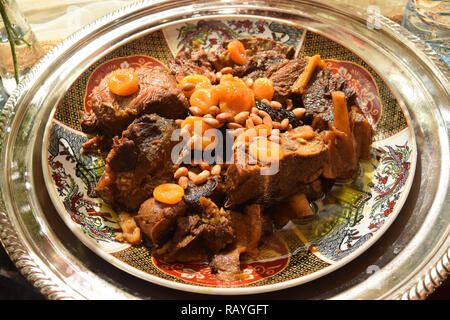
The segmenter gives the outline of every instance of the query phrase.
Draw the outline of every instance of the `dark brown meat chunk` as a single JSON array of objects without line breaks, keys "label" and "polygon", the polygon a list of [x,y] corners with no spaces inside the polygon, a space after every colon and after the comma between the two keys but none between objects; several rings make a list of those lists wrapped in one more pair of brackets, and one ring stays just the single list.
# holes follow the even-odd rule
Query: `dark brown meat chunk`
[{"label": "dark brown meat chunk", "polygon": [[152,114],[143,116],[135,120],[123,133],[121,138],[115,138],[113,146],[106,159],[105,171],[99,181],[95,189],[98,195],[110,204],[120,206],[132,212],[138,209],[141,203],[150,197],[155,187],[162,183],[171,182],[173,173],[171,157],[172,147],[178,142],[170,140],[172,133],[176,128],[175,121],[157,116]]},{"label": "dark brown meat chunk", "polygon": [[89,134],[93,134],[98,132],[98,121],[95,114],[82,111],[80,111],[81,120],[80,124],[83,132]]},{"label": "dark brown meat chunk", "polygon": [[304,58],[300,59],[295,59],[291,60],[284,64],[274,72],[268,77],[272,80],[274,87],[274,95],[273,100],[283,103],[291,96],[291,89],[293,85],[298,78],[303,72],[308,62],[308,58]]},{"label": "dark brown meat chunk", "polygon": [[[243,38],[238,39],[243,45],[245,49],[248,56],[252,56],[262,52],[272,51],[278,54],[283,56],[287,59],[291,59],[294,57],[295,51],[293,47],[270,39],[258,37],[249,37]],[[224,41],[223,46],[225,49],[231,40],[227,41]]]},{"label": "dark brown meat chunk", "polygon": [[[258,37],[247,38],[239,39],[243,44],[247,54],[247,61],[245,65],[233,65],[233,75],[243,78],[250,78],[254,80],[261,77],[269,77],[274,72],[283,64],[288,63],[289,59],[293,58],[295,51],[292,46],[291,46],[276,42],[272,40]],[[228,43],[226,41],[224,45],[225,47]]]},{"label": "dark brown meat chunk", "polygon": [[229,166],[226,172],[225,185],[228,199],[232,205],[238,205],[250,201],[266,204],[275,201],[280,201],[291,195],[301,192],[306,191],[307,187],[305,186],[319,178],[321,174],[328,156],[328,149],[322,137],[316,133],[313,139],[299,141],[295,136],[296,131],[302,129],[298,126],[296,129],[280,134],[280,143],[284,150],[284,156],[279,162],[278,172],[276,174],[262,175],[262,171],[266,166],[259,164],[239,163],[243,161],[237,161]]},{"label": "dark brown meat chunk", "polygon": [[268,76],[278,68],[281,63],[285,63],[292,58],[295,52],[292,46],[279,43],[269,39],[254,37],[239,39],[243,44],[247,54],[247,63],[241,66],[234,63],[231,59],[227,49],[229,41],[225,41],[222,46],[213,51],[206,51],[202,49],[186,50],[179,52],[175,58],[168,61],[169,68],[178,81],[191,74],[199,74],[207,76],[213,83],[217,81],[215,73],[226,67],[233,67],[233,75],[243,78],[248,77],[254,79]]},{"label": "dark brown meat chunk", "polygon": [[120,96],[113,93],[109,90],[108,83],[108,75],[94,88],[90,96],[92,111],[95,116],[89,114],[85,114],[82,121],[82,127],[90,132],[93,132],[93,121],[96,120],[95,125],[101,133],[109,137],[113,137],[121,134],[131,122],[142,115],[154,113],[167,118],[174,119],[182,118],[187,115],[188,102],[173,76],[164,68],[159,66],[148,67],[135,69],[134,71],[139,77],[139,87],[138,91],[128,96]]},{"label": "dark brown meat chunk", "polygon": [[211,64],[216,72],[221,70],[224,68],[228,67],[232,67],[236,64],[232,61],[226,47],[220,47],[216,49],[218,50],[210,51],[208,53],[208,60]]},{"label": "dark brown meat chunk", "polygon": [[200,205],[201,209],[199,214],[193,214],[178,218],[175,232],[172,238],[161,247],[154,252],[167,262],[191,262],[208,261],[211,256],[223,249],[234,241],[234,235],[230,220],[230,213],[217,207],[213,202],[206,198],[200,198]]},{"label": "dark brown meat chunk", "polygon": [[211,266],[216,273],[216,278],[222,281],[230,281],[237,280],[241,274],[240,259],[241,254],[246,249],[242,247],[233,247],[230,251],[222,252],[214,256],[211,262]]},{"label": "dark brown meat chunk", "polygon": [[306,123],[310,123],[315,129],[326,130],[329,128],[328,123],[333,122],[334,118],[332,97],[331,94],[332,91],[343,91],[347,102],[347,106],[352,106],[355,95],[355,91],[347,85],[346,80],[339,74],[332,73],[330,68],[323,69],[318,67],[313,74],[309,82],[305,93],[302,98],[304,107],[306,110],[304,117]]},{"label": "dark brown meat chunk", "polygon": [[244,213],[233,211],[230,212],[231,218],[231,223],[235,236],[235,240],[231,248],[214,256],[211,263],[213,270],[216,271],[218,279],[227,281],[234,280],[241,278],[244,276],[240,267],[241,259],[241,255],[245,254],[248,256],[255,257],[258,253],[258,247],[264,233],[266,219],[262,211],[262,207],[257,204],[252,204],[245,207]]},{"label": "dark brown meat chunk", "polygon": [[82,145],[82,152],[85,154],[97,155],[101,156],[106,157],[112,146],[113,142],[113,140],[104,136],[105,135],[96,135],[84,143]]},{"label": "dark brown meat chunk", "polygon": [[211,55],[203,49],[198,49],[196,50],[184,50],[179,52],[176,57],[167,61],[167,64],[172,74],[178,82],[182,80],[186,76],[194,74],[198,74],[206,76],[214,83],[216,80],[213,63],[210,61]]},{"label": "dark brown meat chunk", "polygon": [[152,197],[141,204],[138,214],[135,217],[136,222],[144,234],[158,247],[168,240],[175,230],[177,219],[185,215],[188,207],[184,201],[180,201],[179,203],[171,205],[162,203],[156,200]]},{"label": "dark brown meat chunk", "polygon": [[284,55],[272,50],[266,51],[258,52],[254,55],[248,56],[247,61],[245,65],[237,65],[233,67],[233,74],[241,78],[250,78],[254,80],[258,78],[266,77],[277,69],[279,65],[288,61]]}]

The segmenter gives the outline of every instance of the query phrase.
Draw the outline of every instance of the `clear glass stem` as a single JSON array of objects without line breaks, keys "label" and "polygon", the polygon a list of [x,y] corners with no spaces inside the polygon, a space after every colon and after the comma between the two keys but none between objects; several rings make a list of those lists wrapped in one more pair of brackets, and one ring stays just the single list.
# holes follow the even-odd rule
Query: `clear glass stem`
[{"label": "clear glass stem", "polygon": [[8,94],[12,94],[18,83],[28,71],[42,56],[44,52],[26,20],[16,4],[15,0],[0,0],[0,62],[0,75],[4,86]]}]

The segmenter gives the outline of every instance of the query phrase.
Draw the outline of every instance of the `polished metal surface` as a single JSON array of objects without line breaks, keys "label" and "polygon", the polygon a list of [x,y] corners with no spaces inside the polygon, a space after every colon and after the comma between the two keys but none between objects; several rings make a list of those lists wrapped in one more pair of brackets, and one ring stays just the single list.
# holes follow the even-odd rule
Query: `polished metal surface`
[{"label": "polished metal surface", "polygon": [[258,298],[293,299],[425,299],[449,273],[450,222],[449,159],[450,88],[449,83],[450,72],[429,47],[396,24],[380,16],[376,28],[367,28],[367,17],[362,13],[350,13],[313,1],[276,1],[240,1],[222,1],[145,1],[139,2],[109,15],[84,28],[58,45],[36,65],[12,95],[0,116],[0,135],[2,139],[0,169],[4,173],[0,181],[2,197],[0,203],[0,238],[10,257],[25,277],[49,299],[89,299],[196,298],[202,296],[161,287],[136,278],[118,269],[101,259],[80,243],[60,219],[47,194],[43,181],[40,162],[44,127],[51,112],[73,81],[94,61],[123,44],[165,26],[198,16],[213,17],[241,15],[285,19],[339,42],[363,58],[383,77],[409,115],[417,139],[418,151],[418,162],[413,185],[402,211],[386,233],[368,250],[354,261],[333,273],[303,285],[276,292],[257,295]]}]

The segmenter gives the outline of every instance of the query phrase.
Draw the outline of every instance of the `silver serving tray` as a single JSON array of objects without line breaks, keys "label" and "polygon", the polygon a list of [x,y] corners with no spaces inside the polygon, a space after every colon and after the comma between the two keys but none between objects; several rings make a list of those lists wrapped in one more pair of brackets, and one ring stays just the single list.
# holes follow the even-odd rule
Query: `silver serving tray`
[{"label": "silver serving tray", "polygon": [[[65,225],[54,208],[44,185],[40,163],[44,128],[53,108],[80,73],[92,63],[121,45],[161,27],[199,16],[218,17],[238,15],[287,19],[336,41],[350,49],[370,63],[389,85],[400,103],[408,112],[416,135],[418,150],[417,167],[412,188],[404,206],[398,217],[377,243],[348,265],[326,276],[303,285],[277,292],[256,295],[261,299],[425,299],[447,276],[450,269],[450,202],[449,177],[450,69],[427,45],[390,20],[380,16],[368,17],[363,14],[345,12],[340,9],[313,1],[234,1],[172,1],[139,2],[108,15],[70,36],[45,56],[23,80],[9,100],[0,116],[1,157],[0,170],[4,173],[0,180],[0,236],[2,244],[21,273],[49,299],[150,299],[203,298],[200,294],[183,292],[155,285],[124,272],[98,257],[78,240]],[[376,18],[376,24],[367,25],[368,18]]]}]

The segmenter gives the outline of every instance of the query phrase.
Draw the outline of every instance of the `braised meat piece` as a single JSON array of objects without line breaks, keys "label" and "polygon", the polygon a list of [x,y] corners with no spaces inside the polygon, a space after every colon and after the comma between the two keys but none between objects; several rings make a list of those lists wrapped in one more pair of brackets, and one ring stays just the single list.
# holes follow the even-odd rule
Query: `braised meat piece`
[{"label": "braised meat piece", "polygon": [[343,91],[345,95],[347,106],[350,107],[353,103],[355,96],[355,91],[349,86],[347,84],[346,80],[339,74],[332,73],[330,68],[321,69],[319,66],[314,72],[306,88],[306,91],[302,98],[304,108],[307,110],[304,116],[306,123],[310,123],[315,129],[326,130],[329,128],[328,122],[329,123],[334,121],[333,103],[331,95],[331,91]]},{"label": "braised meat piece", "polygon": [[152,197],[141,204],[138,213],[135,217],[136,222],[144,234],[158,247],[168,240],[175,230],[177,219],[184,216],[188,208],[188,206],[183,200],[176,204],[165,204],[158,201]]},{"label": "braised meat piece", "polygon": [[233,67],[233,74],[241,78],[250,78],[254,80],[258,78],[266,77],[277,69],[279,65],[288,61],[284,55],[278,52],[273,50],[265,51],[258,52],[254,55],[248,56],[246,64],[242,65],[237,65]]},{"label": "braised meat piece", "polygon": [[233,75],[243,78],[248,77],[254,79],[261,77],[266,77],[276,70],[283,63],[287,63],[294,55],[295,51],[292,46],[279,43],[269,39],[254,37],[238,39],[243,44],[247,54],[247,63],[241,66],[234,63],[231,59],[227,49],[228,43],[232,40],[223,42],[222,46],[213,51],[206,52],[204,49],[186,50],[180,51],[175,58],[168,61],[168,66],[174,76],[179,81],[186,76],[193,74],[199,74],[207,76],[213,83],[217,81],[215,73],[226,67],[233,67]]},{"label": "braised meat piece", "polygon": [[93,134],[97,133],[98,129],[98,121],[96,116],[95,113],[91,113],[82,111],[80,111],[81,120],[80,124],[83,132],[89,134]]},{"label": "braised meat piece", "polygon": [[186,216],[178,218],[176,228],[172,238],[159,248],[155,249],[155,254],[159,256],[166,262],[191,262],[208,261],[211,256],[223,249],[234,241],[235,236],[230,221],[230,212],[223,209],[219,209],[215,203],[208,199],[203,197],[199,199],[200,207],[200,212]]},{"label": "braised meat piece", "polygon": [[96,135],[84,143],[82,145],[82,151],[84,154],[97,155],[101,156],[106,157],[111,148],[113,142],[112,139],[109,139],[103,135]]},{"label": "braised meat piece", "polygon": [[214,83],[216,79],[213,63],[210,60],[211,54],[206,52],[204,49],[199,49],[195,50],[184,50],[179,52],[176,57],[167,61],[167,65],[171,72],[178,82],[182,80],[186,76],[194,74],[200,74],[206,76]]},{"label": "braised meat piece", "polygon": [[290,60],[286,63],[281,66],[274,72],[270,75],[269,79],[271,79],[273,83],[274,89],[274,95],[273,100],[283,103],[291,96],[291,89],[294,84],[303,72],[308,62],[308,58],[304,58],[300,59],[296,59]]},{"label": "braised meat piece", "polygon": [[[233,75],[243,78],[250,78],[254,80],[261,77],[268,77],[277,70],[280,66],[289,62],[289,59],[293,58],[295,51],[292,46],[291,46],[276,42],[272,40],[258,37],[247,38],[239,39],[245,48],[247,55],[247,61],[245,65],[233,65]],[[224,42],[224,47],[228,45],[228,42]]]},{"label": "braised meat piece", "polygon": [[261,206],[257,204],[252,204],[245,207],[243,213],[235,211],[230,211],[231,223],[235,236],[235,240],[230,249],[221,252],[215,255],[211,261],[211,265],[218,279],[226,281],[235,280],[243,277],[240,265],[242,255],[246,255],[254,258],[259,252],[258,247],[267,228],[267,218],[263,215],[263,211]]},{"label": "braised meat piece", "polygon": [[178,141],[171,141],[172,132],[176,129],[175,121],[150,114],[136,119],[123,133],[121,138],[115,138],[113,146],[106,159],[105,170],[95,189],[98,195],[110,204],[120,206],[132,212],[138,209],[141,203],[150,197],[155,187],[160,184],[172,181],[173,173],[171,157],[171,150]]},{"label": "braised meat piece", "polygon": [[126,96],[120,96],[111,92],[108,86],[108,75],[102,79],[100,83],[93,89],[90,98],[93,113],[83,113],[81,124],[86,133],[92,133],[96,130],[101,134],[111,137],[118,136],[127,128],[130,123],[141,115],[154,113],[167,118],[173,119],[184,118],[187,114],[188,102],[173,76],[164,68],[160,66],[136,68],[134,71],[139,77],[139,89],[133,94]]},{"label": "braised meat piece", "polygon": [[280,144],[284,151],[284,155],[278,164],[278,170],[275,174],[263,175],[262,170],[268,166],[260,163],[250,164],[248,162],[236,161],[232,164],[230,164],[226,172],[225,184],[228,200],[234,205],[238,205],[250,201],[266,204],[275,201],[280,201],[291,195],[298,193],[307,193],[310,189],[308,185],[319,178],[322,173],[323,168],[328,156],[328,149],[321,135],[314,133],[314,137],[308,140],[296,138],[296,133],[301,131],[303,127],[298,127],[290,131],[280,134]]},{"label": "braised meat piece", "polygon": [[[257,37],[250,37],[246,38],[242,38],[238,40],[243,44],[245,49],[248,56],[252,56],[258,53],[262,52],[273,51],[283,56],[287,59],[291,59],[294,57],[295,51],[292,46],[277,42],[273,40],[265,38]],[[224,46],[228,45],[228,42],[224,42]]]}]

